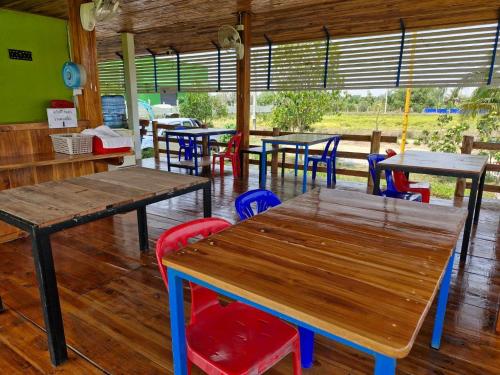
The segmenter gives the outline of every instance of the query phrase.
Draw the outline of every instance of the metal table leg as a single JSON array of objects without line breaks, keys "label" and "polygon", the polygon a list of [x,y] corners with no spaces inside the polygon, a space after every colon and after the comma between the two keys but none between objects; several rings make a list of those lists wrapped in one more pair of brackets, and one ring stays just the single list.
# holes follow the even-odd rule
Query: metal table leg
[{"label": "metal table leg", "polygon": [[373,182],[373,190],[372,194],[375,195],[380,195],[380,175],[381,171],[380,170],[376,168],[375,171],[375,179]]},{"label": "metal table leg", "polygon": [[284,150],[282,153],[282,160],[281,173],[281,177],[284,178],[285,165],[286,157],[286,153]]},{"label": "metal table leg", "polygon": [[[197,137],[194,137],[194,145],[195,143],[194,152],[194,163],[195,175],[197,176],[199,175],[198,170],[198,160],[197,141]],[[203,158],[203,155],[202,156]]]},{"label": "metal table leg", "polygon": [[308,329],[300,326],[299,325],[298,329],[300,337],[301,359],[301,368],[310,368],[313,366],[314,352],[314,337],[315,335],[314,331]]},{"label": "metal table leg", "polygon": [[486,168],[485,170],[481,176],[479,183],[477,199],[475,213],[474,220],[474,224],[478,223],[481,206],[485,180],[486,174]]},{"label": "metal table leg", "polygon": [[295,160],[294,171],[296,177],[298,174],[298,159],[299,151],[299,147],[300,146],[296,145],[295,158]]},{"label": "metal table leg", "polygon": [[37,228],[32,228],[31,232],[32,240],[32,250],[39,289],[44,320],[48,338],[48,347],[52,363],[56,366],[66,361],[68,357],[63,324],[55,271],[49,235],[40,233]]},{"label": "metal table leg", "polygon": [[265,189],[266,183],[266,171],[267,167],[266,148],[266,143],[264,140],[262,143],[261,159],[260,168],[261,179],[260,177],[260,184],[259,184],[261,189]]},{"label": "metal table leg", "polygon": [[304,160],[303,179],[303,186],[302,190],[304,194],[307,190],[307,177],[308,165],[309,159],[308,161],[309,155],[308,156],[309,150],[309,146],[306,144],[304,148]]},{"label": "metal table leg", "polygon": [[467,256],[473,221],[476,206],[476,202],[479,182],[477,177],[472,178],[472,184],[470,192],[469,200],[468,205],[468,214],[465,225],[463,236],[462,247],[460,257],[460,263],[465,263]]},{"label": "metal table leg", "polygon": [[449,260],[444,277],[441,283],[439,293],[438,302],[433,331],[431,345],[431,347],[435,349],[439,349],[440,347],[441,340],[445,317],[447,304],[453,266],[455,255],[455,248],[452,255]]},{"label": "metal table leg", "polygon": [[174,375],[187,375],[187,358],[186,339],[184,315],[183,286],[182,278],[178,274],[178,272],[168,267],[167,274],[168,274],[169,294],[169,301],[171,326],[172,348],[174,371]]},{"label": "metal table leg", "polygon": [[146,207],[144,206],[137,209],[137,216],[138,228],[140,251],[147,251],[149,248],[148,237],[147,218]]},{"label": "metal table leg", "polygon": [[209,183],[203,187],[203,200],[204,218],[208,218],[212,216],[212,212],[211,191],[211,184]]},{"label": "metal table leg", "polygon": [[170,134],[166,133],[166,146],[167,164],[167,169],[170,173],[171,171],[171,158],[170,158],[169,135]]},{"label": "metal table leg", "polygon": [[378,354],[376,355],[375,356],[375,367],[374,374],[377,375],[395,375],[396,371],[396,359],[379,354]]}]

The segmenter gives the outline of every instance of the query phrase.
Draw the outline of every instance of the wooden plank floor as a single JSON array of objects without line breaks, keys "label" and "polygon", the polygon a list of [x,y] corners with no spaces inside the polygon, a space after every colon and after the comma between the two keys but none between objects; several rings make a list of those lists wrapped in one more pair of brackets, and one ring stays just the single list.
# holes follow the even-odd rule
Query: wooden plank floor
[{"label": "wooden plank floor", "polygon": [[[0,374],[62,373],[79,374],[107,373],[118,374],[172,374],[168,305],[168,298],[158,272],[153,253],[139,254],[135,212],[110,218],[67,230],[53,236],[52,241],[67,341],[70,349],[70,361],[56,369],[51,366],[48,355],[29,239],[23,239],[0,245],[0,293],[7,308],[0,316]],[[398,374],[451,374],[484,375],[500,373],[500,336],[494,332],[500,292],[499,202],[484,203],[479,225],[474,233],[471,255],[463,269],[455,265],[442,346],[440,352],[429,348],[434,309],[426,321],[409,356],[398,363]],[[373,367],[372,358],[318,336],[316,343],[315,366],[304,374],[371,374]],[[202,192],[194,193],[148,207],[148,214],[151,249],[162,231],[181,222],[202,216]],[[224,179],[216,178],[213,184],[213,214],[233,221],[237,220],[233,206],[235,197],[248,189],[258,187],[257,170],[253,169],[248,181],[234,181],[228,171]],[[271,180],[272,189],[284,200],[300,194],[302,179],[287,173],[284,182],[280,178]],[[268,374],[291,374],[291,359],[286,358]],[[340,183],[338,188],[364,190],[362,185]],[[433,200],[437,204],[451,204],[451,201]]]}]

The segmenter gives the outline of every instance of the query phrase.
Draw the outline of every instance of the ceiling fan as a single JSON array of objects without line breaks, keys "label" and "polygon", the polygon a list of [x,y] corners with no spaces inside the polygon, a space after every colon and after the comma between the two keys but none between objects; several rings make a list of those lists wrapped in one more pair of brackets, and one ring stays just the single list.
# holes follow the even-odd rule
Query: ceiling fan
[{"label": "ceiling fan", "polygon": [[93,31],[95,27],[97,22],[99,22],[107,20],[118,14],[119,10],[119,0],[94,0],[91,2],[81,4],[80,9],[80,18],[83,29],[87,31]]}]

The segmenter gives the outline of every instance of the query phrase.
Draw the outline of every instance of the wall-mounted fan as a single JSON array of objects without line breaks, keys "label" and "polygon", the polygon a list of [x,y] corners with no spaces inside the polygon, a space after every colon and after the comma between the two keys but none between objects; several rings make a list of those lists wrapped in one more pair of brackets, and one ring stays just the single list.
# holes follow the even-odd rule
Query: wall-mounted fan
[{"label": "wall-mounted fan", "polygon": [[238,30],[243,30],[243,25],[237,25],[237,29],[229,25],[224,25],[219,28],[218,35],[218,39],[219,43],[222,48],[228,48],[226,49],[232,48],[234,49],[239,60],[243,59],[244,55],[244,46],[241,40]]},{"label": "wall-mounted fan", "polygon": [[94,30],[96,23],[107,20],[111,18],[117,14],[119,10],[119,0],[93,0],[92,2],[86,3],[81,4],[80,9],[80,18],[82,26],[86,31],[90,31]]}]

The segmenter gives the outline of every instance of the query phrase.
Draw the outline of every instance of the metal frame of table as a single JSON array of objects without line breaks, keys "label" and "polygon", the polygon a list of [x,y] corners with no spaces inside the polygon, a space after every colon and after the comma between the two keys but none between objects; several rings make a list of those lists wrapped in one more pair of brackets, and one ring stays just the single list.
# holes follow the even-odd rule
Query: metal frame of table
[{"label": "metal frame of table", "polygon": [[[107,217],[136,210],[137,214],[140,251],[145,251],[149,249],[148,240],[146,206],[158,202],[195,191],[203,189],[203,197],[204,217],[211,217],[211,183],[208,181],[203,183],[186,188],[125,204],[89,214],[75,217],[46,227],[42,227],[0,210],[0,220],[30,233],[32,240],[32,250],[39,289],[45,325],[48,338],[48,347],[52,364],[57,366],[66,361],[68,357],[61,310],[51,245],[50,235],[60,231]],[[0,297],[0,311],[4,309]]]},{"label": "metal frame of table", "polygon": [[376,169],[373,194],[377,196],[380,192],[380,171],[384,170],[399,171],[405,172],[408,177],[410,173],[425,174],[429,175],[455,177],[460,178],[468,178],[472,180],[468,204],[468,214],[465,225],[462,242],[462,246],[460,256],[460,263],[464,264],[467,258],[472,228],[472,225],[478,223],[482,200],[486,171],[486,161],[483,170],[479,173],[468,173],[460,171],[455,171],[443,169],[437,169],[432,166],[417,166],[387,165],[383,162],[392,158],[389,158],[377,164]]},{"label": "metal frame of table", "polygon": [[[219,129],[209,128],[203,129],[165,130],[167,163],[167,168],[170,173],[172,166],[194,170],[195,175],[198,176],[199,174],[198,170],[199,166],[198,159],[198,151],[197,147],[194,148],[193,165],[192,167],[185,165],[186,164],[172,163],[171,160],[170,153],[169,136],[181,136],[193,138],[197,146],[197,139],[198,137],[202,138],[203,151],[201,157],[209,155],[208,151],[208,147],[210,140],[210,136],[229,134],[235,134],[237,130],[231,129]],[[203,141],[204,136],[207,142]]]},{"label": "metal frame of table", "polygon": [[[304,147],[304,162],[302,190],[304,194],[307,190],[307,177],[309,158],[309,146],[326,142],[336,135],[323,135],[311,133],[310,134],[304,133],[306,134],[295,134],[278,136],[271,138],[262,138],[262,151],[261,160],[263,160],[260,166],[261,179],[259,184],[261,189],[265,189],[266,183],[267,161],[265,156],[266,154],[266,144],[275,145],[293,145],[296,147],[295,170],[295,175],[297,175],[298,165],[298,150],[300,146]],[[296,140],[290,139],[295,136],[310,136],[316,139],[306,140]]]}]

